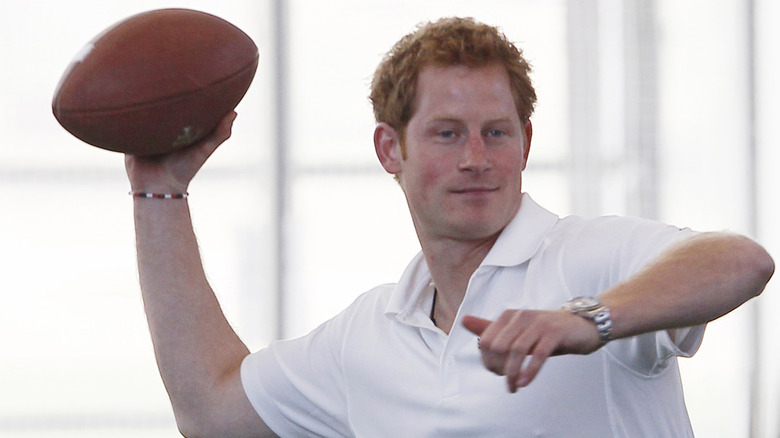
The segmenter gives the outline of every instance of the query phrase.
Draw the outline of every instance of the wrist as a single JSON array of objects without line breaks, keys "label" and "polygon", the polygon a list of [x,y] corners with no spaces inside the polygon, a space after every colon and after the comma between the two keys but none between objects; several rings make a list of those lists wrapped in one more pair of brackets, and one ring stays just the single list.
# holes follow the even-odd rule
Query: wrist
[{"label": "wrist", "polygon": [[187,191],[189,183],[188,179],[178,177],[171,165],[157,157],[145,157],[126,156],[126,169],[130,187],[132,192],[157,193],[183,193]]},{"label": "wrist", "polygon": [[188,185],[184,184],[179,184],[174,182],[168,183],[164,182],[142,181],[137,182],[130,180],[130,188],[131,192],[163,193],[182,193],[187,192]]},{"label": "wrist", "polygon": [[610,309],[604,305],[598,297],[576,297],[563,304],[562,309],[588,320],[595,325],[599,338],[599,347],[603,346],[612,339],[612,322]]},{"label": "wrist", "polygon": [[130,194],[137,193],[178,194],[176,193],[187,193],[188,184],[181,184],[174,181],[166,182],[168,181],[135,181],[131,179],[130,182]]},{"label": "wrist", "polygon": [[187,199],[189,195],[187,192],[169,193],[148,192],[138,191],[132,191],[128,193],[134,198],[157,199],[173,200],[182,199]]}]

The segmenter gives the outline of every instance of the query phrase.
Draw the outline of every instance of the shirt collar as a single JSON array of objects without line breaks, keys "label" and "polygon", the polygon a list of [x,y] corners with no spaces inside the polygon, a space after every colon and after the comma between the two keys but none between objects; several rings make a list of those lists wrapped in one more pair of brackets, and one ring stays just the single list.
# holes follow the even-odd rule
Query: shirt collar
[{"label": "shirt collar", "polygon": [[[549,231],[558,221],[559,217],[535,203],[528,194],[524,193],[519,210],[510,223],[506,226],[480,266],[514,266],[522,264],[533,256],[542,244]],[[418,325],[428,320],[429,315],[422,311],[422,304],[432,292],[431,284],[432,280],[423,253],[419,252],[407,267],[393,291],[384,314],[388,317],[395,317],[407,323]]]},{"label": "shirt collar", "polygon": [[396,285],[392,293],[385,312],[386,317],[395,317],[409,324],[418,325],[422,324],[426,315],[419,315],[422,306],[421,302],[426,299],[426,292],[431,290],[432,278],[422,251],[420,251],[414,258],[403,273],[399,281]]},{"label": "shirt collar", "polygon": [[542,245],[548,233],[560,218],[536,203],[528,194],[524,193],[519,210],[513,219],[505,228],[481,264],[481,266],[514,266],[519,265],[530,259]]}]

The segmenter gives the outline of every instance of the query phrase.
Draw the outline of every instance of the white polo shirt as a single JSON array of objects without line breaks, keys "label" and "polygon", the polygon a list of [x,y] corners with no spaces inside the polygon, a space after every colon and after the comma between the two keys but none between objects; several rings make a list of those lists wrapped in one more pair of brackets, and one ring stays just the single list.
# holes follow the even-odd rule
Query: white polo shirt
[{"label": "white polo shirt", "polygon": [[432,299],[431,277],[421,253],[413,259],[398,283],[380,286],[360,296],[350,307],[303,338],[277,342],[245,359],[241,372],[244,389],[259,415],[279,436],[374,437],[551,437],[571,438],[646,437],[693,437],[683,398],[676,356],[692,356],[701,342],[704,326],[678,331],[674,343],[665,331],[614,341],[593,354],[550,357],[535,380],[514,394],[507,392],[505,379],[488,371],[483,365],[477,348],[477,338],[461,326],[460,319],[467,314],[493,319],[509,308],[556,309],[571,297],[596,295],[630,276],[674,242],[694,234],[690,231],[637,218],[606,217],[587,220],[575,217],[561,219],[537,205],[525,194],[520,209],[472,277],[449,337],[434,325],[429,318]]}]

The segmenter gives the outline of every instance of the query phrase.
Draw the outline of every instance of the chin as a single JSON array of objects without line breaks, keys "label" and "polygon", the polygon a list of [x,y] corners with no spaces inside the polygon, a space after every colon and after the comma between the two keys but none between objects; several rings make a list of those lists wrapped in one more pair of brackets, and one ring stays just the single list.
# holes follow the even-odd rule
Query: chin
[{"label": "chin", "polygon": [[455,234],[460,236],[462,240],[478,240],[491,239],[498,236],[508,223],[499,222],[501,223],[478,221],[470,221],[459,227]]}]

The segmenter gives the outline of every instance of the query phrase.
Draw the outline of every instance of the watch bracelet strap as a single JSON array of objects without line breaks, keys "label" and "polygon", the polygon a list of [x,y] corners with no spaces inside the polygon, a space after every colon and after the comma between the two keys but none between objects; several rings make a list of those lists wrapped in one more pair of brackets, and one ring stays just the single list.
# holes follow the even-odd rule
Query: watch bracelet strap
[{"label": "watch bracelet strap", "polygon": [[600,341],[600,347],[611,341],[612,329],[611,313],[609,307],[603,306],[593,311],[592,311],[588,317],[596,326]]},{"label": "watch bracelet strap", "polygon": [[589,310],[570,308],[564,304],[563,309],[575,315],[591,321],[597,328],[599,339],[599,349],[611,340],[612,328],[611,313],[609,308],[601,304],[600,306]]}]

